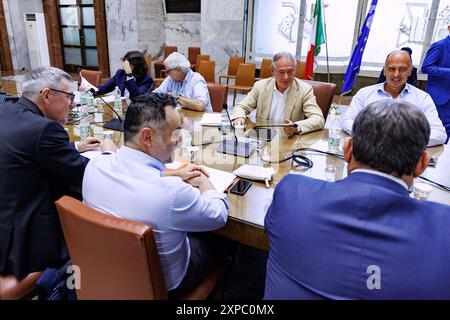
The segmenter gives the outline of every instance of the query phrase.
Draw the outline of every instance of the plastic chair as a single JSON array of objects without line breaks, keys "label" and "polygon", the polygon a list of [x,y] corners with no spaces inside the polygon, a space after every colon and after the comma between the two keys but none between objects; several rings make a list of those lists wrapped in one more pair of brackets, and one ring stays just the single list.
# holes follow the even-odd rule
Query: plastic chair
[{"label": "plastic chair", "polygon": [[270,59],[263,59],[261,63],[260,72],[260,76],[254,79],[257,81],[263,79],[272,77],[271,67],[272,63],[272,60]]},{"label": "plastic chair", "polygon": [[198,73],[200,73],[204,78],[207,83],[215,83],[215,61],[200,60],[198,67]]},{"label": "plastic chair", "polygon": [[[82,282],[81,289],[77,289],[77,299],[81,300],[92,299],[151,300],[168,298],[162,270],[151,226],[136,222],[114,217],[100,212],[68,196],[63,196],[56,204],[65,238],[73,264],[78,266],[82,271]],[[203,281],[191,292],[180,298],[184,300],[195,300],[206,299],[214,289],[230,266],[229,260],[226,260],[209,273]]]},{"label": "plastic chair", "polygon": [[207,83],[207,87],[209,92],[212,108],[214,112],[222,112],[223,106],[225,104],[227,104],[228,94],[228,86],[224,84]]},{"label": "plastic chair", "polygon": [[195,67],[196,65],[195,71],[197,71],[197,69],[200,63],[200,61],[208,61],[210,60],[210,56],[208,55],[198,55],[196,59]]},{"label": "plastic chair", "polygon": [[256,67],[254,63],[241,63],[238,67],[234,85],[229,86],[229,89],[233,90],[234,94],[233,95],[233,106],[235,105],[236,93],[237,91],[241,91],[245,93],[249,92],[252,88],[254,84],[255,80],[255,73]]},{"label": "plastic chair", "polygon": [[157,78],[161,77],[160,72],[165,68],[164,65],[164,61],[167,57],[169,55],[172,53],[177,51],[177,47],[175,46],[165,46],[164,52],[164,56],[163,60],[156,61],[154,64],[155,74],[155,78]]},{"label": "plastic chair", "polygon": [[194,70],[195,70],[197,56],[201,54],[201,48],[199,47],[188,47],[188,59],[191,64],[191,69]]},{"label": "plastic chair", "polygon": [[223,76],[219,76],[219,83],[220,83],[222,78],[225,78],[227,84],[229,83],[229,79],[235,79],[236,77],[237,69],[239,65],[239,64],[244,63],[245,60],[244,57],[234,56],[232,57],[230,57],[228,67],[227,75]]}]

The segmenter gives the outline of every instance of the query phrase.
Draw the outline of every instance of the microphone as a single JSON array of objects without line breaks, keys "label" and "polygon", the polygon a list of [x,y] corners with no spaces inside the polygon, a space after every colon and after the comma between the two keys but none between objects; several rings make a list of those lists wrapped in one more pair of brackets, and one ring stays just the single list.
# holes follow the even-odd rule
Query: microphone
[{"label": "microphone", "polygon": [[124,130],[124,122],[123,120],[113,107],[109,104],[100,96],[97,97],[106,105],[110,108],[117,117],[110,120],[103,125],[104,128],[106,128],[114,130],[123,132]]},{"label": "microphone", "polygon": [[250,147],[250,143],[246,141],[239,141],[237,137],[235,132],[235,128],[231,120],[228,110],[227,104],[223,104],[223,109],[225,110],[233,132],[234,137],[233,141],[231,141],[224,139],[220,144],[216,150],[222,153],[248,158],[253,150],[255,149]]}]

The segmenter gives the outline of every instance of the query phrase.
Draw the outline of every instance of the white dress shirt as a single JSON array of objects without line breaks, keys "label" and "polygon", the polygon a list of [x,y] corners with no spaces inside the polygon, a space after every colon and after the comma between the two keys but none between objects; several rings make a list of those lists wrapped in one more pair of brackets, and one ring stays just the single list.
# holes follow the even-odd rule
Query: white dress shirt
[{"label": "white dress shirt", "polygon": [[[409,84],[406,84],[405,88],[395,100],[404,101],[416,106],[424,113],[429,122],[431,131],[428,146],[432,146],[445,143],[447,136],[444,126],[438,116],[435,104],[429,94]],[[342,129],[348,133],[351,134],[354,121],[359,112],[373,102],[385,99],[393,99],[391,95],[384,90],[384,83],[380,83],[360,89],[353,98],[351,103],[345,114],[342,117]]]},{"label": "white dress shirt", "polygon": [[281,93],[276,87],[276,82],[274,85],[274,91],[273,95],[272,102],[269,119],[273,122],[278,123],[284,123],[285,117],[285,110],[286,100],[289,92],[289,88],[287,88],[285,92]]},{"label": "white dress shirt", "polygon": [[173,93],[180,96],[187,98],[194,99],[201,101],[206,107],[205,112],[212,112],[212,108],[210,100],[209,92],[207,87],[206,82],[202,75],[196,72],[189,70],[182,82],[173,80],[170,76],[166,77],[160,86],[152,92],[159,93]]},{"label": "white dress shirt", "polygon": [[200,232],[214,230],[224,226],[227,219],[227,209],[226,194],[211,190],[201,194],[199,190],[184,182],[178,177],[162,177],[161,173],[165,168],[164,164],[152,157],[144,153],[123,145],[116,154],[100,156],[90,161],[85,171],[82,190],[84,202],[95,209],[114,216],[152,225],[157,248],[160,258],[167,290],[175,289],[181,282],[187,271],[190,255],[190,250],[187,232]]},{"label": "white dress shirt", "polygon": [[371,174],[383,177],[393,181],[399,184],[403,187],[408,190],[408,186],[406,183],[406,182],[399,178],[393,176],[389,174],[384,173],[379,171],[368,169],[356,169],[352,171],[351,174],[356,173],[358,172]]}]

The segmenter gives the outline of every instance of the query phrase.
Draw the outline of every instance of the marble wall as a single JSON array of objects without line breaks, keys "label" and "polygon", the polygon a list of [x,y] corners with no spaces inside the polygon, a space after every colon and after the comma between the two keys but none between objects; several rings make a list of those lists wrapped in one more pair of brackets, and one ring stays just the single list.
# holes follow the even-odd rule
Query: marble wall
[{"label": "marble wall", "polygon": [[227,69],[229,57],[235,55],[239,56],[245,54],[242,51],[243,46],[244,28],[243,22],[244,16],[244,0],[209,0],[201,2],[201,45],[202,51],[211,56],[211,60],[216,60],[216,75],[223,75],[227,73]]},{"label": "marble wall", "polygon": [[200,47],[201,43],[201,36],[200,32],[201,28],[201,13],[185,13],[183,14],[168,14],[166,20],[165,27],[166,25],[166,43],[169,45],[175,45],[179,48],[177,51],[183,54],[188,58],[188,47]]},{"label": "marble wall", "polygon": [[29,69],[31,67],[30,63],[28,46],[25,27],[24,16],[25,13],[42,13],[43,11],[42,0],[2,0],[5,13],[6,21],[8,32],[10,48],[13,64],[13,68],[16,70],[23,68]]}]

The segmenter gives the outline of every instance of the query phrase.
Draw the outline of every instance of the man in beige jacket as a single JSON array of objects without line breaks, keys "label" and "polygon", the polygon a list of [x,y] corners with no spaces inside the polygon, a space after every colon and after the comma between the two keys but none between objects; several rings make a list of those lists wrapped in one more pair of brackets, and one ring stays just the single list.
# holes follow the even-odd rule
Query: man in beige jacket
[{"label": "man in beige jacket", "polygon": [[234,125],[240,125],[244,124],[246,115],[257,108],[256,119],[269,120],[274,123],[294,123],[298,124],[298,128],[290,127],[284,129],[286,134],[290,136],[297,133],[302,134],[322,129],[324,125],[324,118],[321,110],[316,101],[313,91],[312,86],[300,80],[295,78],[296,64],[295,57],[289,53],[283,52],[277,54],[273,57],[273,61],[271,69],[273,77],[256,82],[249,93],[234,109],[231,117]]}]

